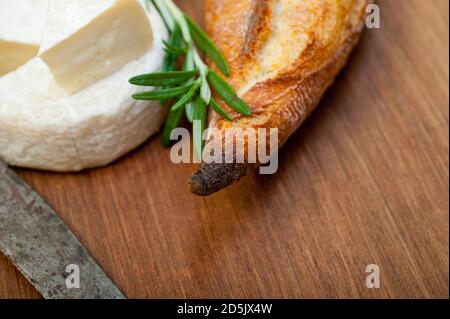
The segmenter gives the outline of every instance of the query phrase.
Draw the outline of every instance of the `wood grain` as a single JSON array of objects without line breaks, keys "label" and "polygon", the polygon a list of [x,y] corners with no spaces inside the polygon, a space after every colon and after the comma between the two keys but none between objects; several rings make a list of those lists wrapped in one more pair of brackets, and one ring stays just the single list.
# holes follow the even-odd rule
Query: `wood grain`
[{"label": "wood grain", "polygon": [[[173,165],[167,152],[156,137],[125,158],[111,166],[78,174],[61,175],[17,169],[18,173],[28,182],[53,206],[124,292],[131,298],[255,297],[310,298],[330,297],[335,298],[448,298],[449,266],[449,167],[448,163],[449,145],[448,0],[381,0],[382,26],[381,30],[368,30],[346,69],[326,96],[319,108],[286,145],[280,155],[280,172],[273,176],[251,175],[234,187],[208,198],[198,198],[189,193],[186,183],[195,167]],[[0,298],[35,298],[40,297],[4,257],[0,255]],[[365,285],[365,266],[374,263],[381,267],[381,289],[367,289]],[[202,0],[178,1],[191,14],[198,18],[202,16]]]}]

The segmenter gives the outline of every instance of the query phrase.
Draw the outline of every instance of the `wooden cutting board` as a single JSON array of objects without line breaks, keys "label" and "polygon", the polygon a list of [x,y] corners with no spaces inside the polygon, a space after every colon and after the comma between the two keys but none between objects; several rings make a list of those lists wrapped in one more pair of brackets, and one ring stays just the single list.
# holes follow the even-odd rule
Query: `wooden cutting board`
[{"label": "wooden cutting board", "polygon": [[[381,30],[368,30],[348,66],[311,117],[281,151],[279,174],[272,176],[250,176],[234,187],[208,198],[200,198],[190,195],[186,183],[195,167],[173,165],[169,159],[169,151],[161,146],[158,138],[154,138],[130,155],[109,167],[76,174],[60,175],[20,169],[15,170],[53,206],[127,296],[134,298],[261,297],[317,298],[322,297],[409,297],[448,297],[449,237],[449,134],[449,71],[448,56],[449,4],[447,0],[380,0],[382,23]],[[0,298],[39,298],[38,294],[1,254],[0,259]],[[367,264],[378,264],[381,272],[381,289],[368,289],[365,284]],[[202,20],[202,0],[185,0],[178,3],[198,20]]]}]

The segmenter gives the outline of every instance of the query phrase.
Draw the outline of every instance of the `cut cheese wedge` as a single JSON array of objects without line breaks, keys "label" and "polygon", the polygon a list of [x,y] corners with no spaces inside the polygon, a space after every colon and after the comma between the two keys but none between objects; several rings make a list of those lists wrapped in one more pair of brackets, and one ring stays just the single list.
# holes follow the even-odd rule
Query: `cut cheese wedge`
[{"label": "cut cheese wedge", "polygon": [[114,72],[131,60],[144,54],[150,47],[152,43],[152,30],[144,8],[137,0],[51,0],[48,13],[47,20],[39,55],[49,68],[58,83],[70,93],[81,90]]},{"label": "cut cheese wedge", "polygon": [[0,0],[0,76],[15,70],[22,65],[38,54],[48,6],[48,0]]},{"label": "cut cheese wedge", "polygon": [[158,103],[133,100],[131,96],[140,89],[128,84],[128,79],[134,75],[160,70],[164,54],[162,40],[168,38],[165,26],[157,13],[153,12],[149,15],[153,26],[153,43],[151,49],[141,57],[130,62],[111,75],[97,82],[76,94],[70,95],[56,83],[47,65],[37,56],[19,69],[0,78],[0,156],[10,165],[62,172],[76,171],[108,164],[138,146],[159,129],[165,114],[165,109]]}]

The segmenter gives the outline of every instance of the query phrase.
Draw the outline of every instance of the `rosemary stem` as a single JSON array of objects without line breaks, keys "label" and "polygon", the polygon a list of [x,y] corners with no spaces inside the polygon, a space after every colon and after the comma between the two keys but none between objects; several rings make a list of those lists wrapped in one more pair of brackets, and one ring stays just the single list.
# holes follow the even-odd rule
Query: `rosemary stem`
[{"label": "rosemary stem", "polygon": [[153,5],[157,8],[161,15],[168,29],[171,33],[174,31],[175,27],[175,21],[168,9],[162,0],[147,0],[147,3],[153,2]]},{"label": "rosemary stem", "polygon": [[185,19],[183,14],[178,8],[172,1],[173,0],[159,0],[163,2],[167,9],[171,14],[173,18],[180,27],[182,32],[183,37],[186,43],[190,43],[192,40],[190,32],[189,27]]},{"label": "rosemary stem", "polygon": [[[200,125],[194,125],[194,143],[197,155],[201,156],[204,145],[202,133],[206,126],[206,115],[209,107],[227,121],[234,120],[221,105],[212,99],[212,88],[223,101],[232,109],[245,116],[250,114],[251,110],[245,102],[238,97],[233,87],[223,80],[221,76],[212,71],[204,61],[201,54],[207,55],[226,77],[230,76],[230,70],[224,55],[220,51],[217,46],[208,36],[197,23],[179,9],[172,0],[145,0],[148,11],[154,10],[158,12],[165,24],[170,37],[164,43],[164,49],[166,53],[163,64],[162,72],[138,75],[128,80],[132,84],[141,86],[158,87],[157,91],[140,92],[133,95],[136,100],[160,100],[165,103],[170,99],[174,99],[172,106],[166,119],[163,135],[163,144],[169,146],[171,131],[176,128],[180,121],[183,112],[190,123],[200,122]],[[184,59],[183,66],[178,69],[180,56]]]}]

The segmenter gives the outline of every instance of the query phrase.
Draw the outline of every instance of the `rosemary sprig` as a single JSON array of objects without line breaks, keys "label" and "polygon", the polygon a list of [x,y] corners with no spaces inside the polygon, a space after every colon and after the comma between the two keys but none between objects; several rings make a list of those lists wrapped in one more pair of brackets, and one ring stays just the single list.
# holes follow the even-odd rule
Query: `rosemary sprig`
[{"label": "rosemary sprig", "polygon": [[[198,157],[201,158],[204,143],[202,135],[206,125],[206,115],[208,106],[225,119],[231,122],[233,118],[212,98],[211,86],[217,93],[229,106],[240,114],[248,115],[252,112],[246,102],[239,98],[233,88],[217,73],[209,69],[200,56],[199,50],[207,55],[211,60],[226,77],[230,76],[230,71],[226,59],[214,43],[201,28],[191,18],[186,15],[170,0],[146,0],[147,8],[157,10],[162,18],[170,34],[169,40],[164,42],[164,49],[166,53],[161,72],[135,76],[128,81],[132,84],[140,86],[158,87],[155,91],[137,93],[132,96],[139,100],[159,100],[166,102],[171,99],[175,99],[168,113],[164,127],[162,140],[165,146],[170,145],[170,134],[178,126],[184,112],[189,122],[199,121],[201,125],[194,125],[193,139],[194,143],[194,149]],[[180,56],[184,59],[182,70],[177,69]]]},{"label": "rosemary sprig", "polygon": [[172,88],[162,89],[158,91],[153,91],[137,93],[133,95],[133,98],[139,100],[159,100],[163,101],[166,100],[182,95],[182,94],[190,92],[193,87],[195,86],[194,83],[189,83],[182,86],[174,87]]},{"label": "rosemary sprig", "polygon": [[128,81],[132,84],[140,86],[167,86],[178,85],[186,82],[190,79],[198,75],[198,71],[195,70],[191,71],[168,71],[159,73],[145,74],[133,77]]}]

